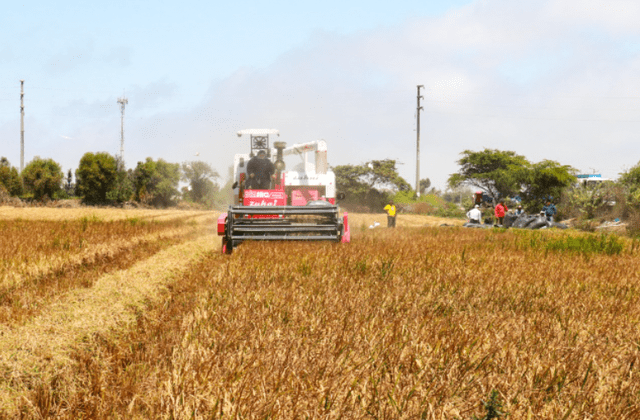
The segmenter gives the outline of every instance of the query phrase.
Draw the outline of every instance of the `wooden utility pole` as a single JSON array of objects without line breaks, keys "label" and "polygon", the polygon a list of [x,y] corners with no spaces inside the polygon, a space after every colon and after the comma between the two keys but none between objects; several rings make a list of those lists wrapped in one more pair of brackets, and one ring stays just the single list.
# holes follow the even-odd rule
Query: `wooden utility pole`
[{"label": "wooden utility pole", "polygon": [[420,89],[425,87],[422,85],[417,85],[417,96],[416,125],[417,138],[416,167],[416,193],[419,198],[420,194],[420,111],[424,108],[420,106],[420,99],[424,98],[420,94]]},{"label": "wooden utility pole", "polygon": [[24,89],[23,91],[24,84],[24,80],[20,80],[21,84],[21,140],[21,145],[20,168],[21,174],[24,168],[24,101],[23,103],[24,95]]}]

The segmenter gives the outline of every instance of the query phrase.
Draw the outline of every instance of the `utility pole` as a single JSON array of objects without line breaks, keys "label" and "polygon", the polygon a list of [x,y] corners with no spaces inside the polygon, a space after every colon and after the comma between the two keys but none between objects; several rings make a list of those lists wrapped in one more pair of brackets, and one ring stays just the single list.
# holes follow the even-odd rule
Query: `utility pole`
[{"label": "utility pole", "polygon": [[120,158],[120,162],[121,168],[118,168],[123,170],[125,169],[124,158],[124,121],[125,105],[129,103],[127,99],[124,95],[123,97],[118,98],[117,102],[120,104],[121,114],[121,137]]},{"label": "utility pole", "polygon": [[21,101],[21,149],[20,164],[20,170],[21,174],[24,168],[24,100],[24,80],[20,80],[21,84],[21,97],[20,95]]},{"label": "utility pole", "polygon": [[420,111],[424,109],[420,105],[420,99],[424,98],[420,94],[420,89],[425,87],[422,85],[417,85],[417,108],[416,112],[417,124],[416,128],[417,136],[416,142],[417,146],[416,159],[416,192],[418,197],[420,197]]}]

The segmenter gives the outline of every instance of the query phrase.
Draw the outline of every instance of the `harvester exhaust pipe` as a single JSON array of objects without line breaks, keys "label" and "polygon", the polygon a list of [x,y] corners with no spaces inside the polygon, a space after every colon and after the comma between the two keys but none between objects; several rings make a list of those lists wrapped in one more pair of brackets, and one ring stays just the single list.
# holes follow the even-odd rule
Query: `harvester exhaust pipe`
[{"label": "harvester exhaust pipe", "polygon": [[273,143],[273,144],[277,151],[276,156],[275,168],[276,170],[276,179],[279,183],[281,179],[281,175],[285,168],[285,163],[283,159],[283,151],[286,146],[286,142],[278,141]]}]

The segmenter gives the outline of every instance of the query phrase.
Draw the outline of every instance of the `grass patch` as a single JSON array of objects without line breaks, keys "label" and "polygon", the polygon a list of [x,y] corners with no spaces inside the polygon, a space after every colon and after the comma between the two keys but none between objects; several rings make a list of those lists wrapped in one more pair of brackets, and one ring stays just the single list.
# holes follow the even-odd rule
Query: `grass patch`
[{"label": "grass patch", "polygon": [[567,236],[563,238],[555,239],[549,239],[544,245],[544,249],[555,251],[567,251],[588,254],[597,253],[609,255],[618,255],[622,253],[625,248],[625,244],[621,238],[615,235],[593,235]]}]

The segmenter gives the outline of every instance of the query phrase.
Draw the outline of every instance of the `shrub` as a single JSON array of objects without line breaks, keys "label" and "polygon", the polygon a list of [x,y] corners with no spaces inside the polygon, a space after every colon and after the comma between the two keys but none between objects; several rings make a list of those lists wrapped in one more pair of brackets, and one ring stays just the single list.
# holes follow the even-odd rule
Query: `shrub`
[{"label": "shrub", "polygon": [[104,203],[107,201],[107,194],[115,185],[117,173],[117,167],[116,158],[105,152],[94,153],[88,152],[83,155],[80,161],[78,169],[76,172],[76,190],[78,195],[82,197],[84,201],[91,204]]},{"label": "shrub", "polygon": [[5,191],[12,196],[17,196],[23,193],[22,183],[17,169],[11,166],[8,160],[4,156],[0,160],[0,187],[4,187]]},{"label": "shrub", "polygon": [[549,240],[545,245],[545,250],[578,252],[583,254],[600,253],[611,255],[619,255],[624,249],[624,244],[618,236],[614,235],[606,235],[601,235],[567,236],[563,238]]},{"label": "shrub", "polygon": [[51,159],[42,159],[36,156],[31,162],[26,165],[21,175],[27,192],[32,193],[35,200],[41,200],[46,197],[53,198],[61,189],[62,181],[64,176],[59,164]]}]

